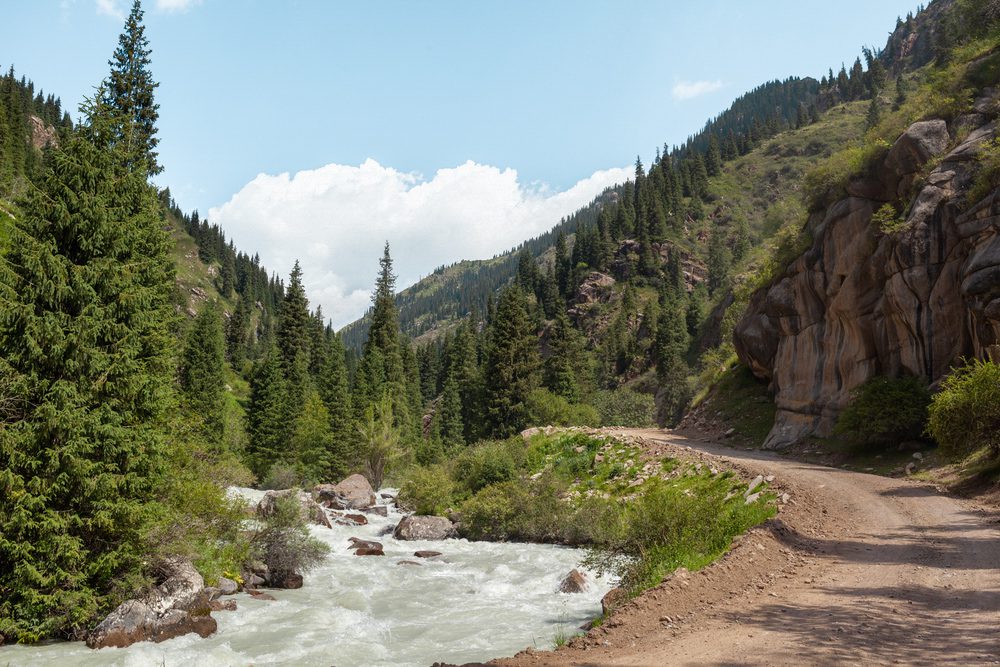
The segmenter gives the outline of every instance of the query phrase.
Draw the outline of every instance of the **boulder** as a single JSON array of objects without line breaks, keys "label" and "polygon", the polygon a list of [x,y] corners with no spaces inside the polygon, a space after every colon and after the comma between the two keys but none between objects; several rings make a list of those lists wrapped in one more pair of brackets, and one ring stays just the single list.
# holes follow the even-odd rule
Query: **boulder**
[{"label": "boulder", "polygon": [[628,601],[628,596],[626,591],[619,586],[608,591],[603,597],[601,601],[603,615],[607,615],[623,604]]},{"label": "boulder", "polygon": [[410,515],[401,520],[393,532],[394,538],[402,540],[440,540],[455,537],[457,533],[453,523],[447,518],[434,516]]},{"label": "boulder", "polygon": [[421,563],[415,561],[409,560],[401,560],[396,563],[397,565],[414,566],[421,566]]},{"label": "boulder", "polygon": [[234,581],[225,577],[220,577],[217,584],[217,588],[219,589],[220,595],[232,595],[238,592],[240,586]]},{"label": "boulder", "polygon": [[589,585],[585,576],[576,569],[572,569],[562,580],[559,586],[559,592],[566,593],[579,593],[584,592],[588,589]]},{"label": "boulder", "polygon": [[372,548],[362,547],[355,550],[355,556],[385,556],[384,552],[381,546],[376,548]]},{"label": "boulder", "polygon": [[345,514],[341,518],[354,524],[355,525],[367,525],[368,521],[364,515],[360,514]]},{"label": "boulder", "polygon": [[254,590],[248,591],[252,597],[257,600],[268,601],[276,601],[275,597],[269,594]]},{"label": "boulder", "polygon": [[336,485],[326,484],[317,485],[314,489],[314,493],[318,501],[322,502],[325,506],[336,509],[363,509],[376,505],[376,496],[371,486],[366,478],[358,473],[348,477]]},{"label": "boulder", "polygon": [[429,550],[421,550],[414,552],[414,556],[420,558],[431,558],[443,555],[441,552]]},{"label": "boulder", "polygon": [[210,605],[212,611],[237,611],[237,600],[229,599],[227,600],[213,600]]},{"label": "boulder", "polygon": [[301,574],[293,573],[272,574],[270,583],[272,587],[283,589],[300,589],[303,585],[303,578]]},{"label": "boulder", "polygon": [[211,608],[209,598],[205,591],[204,581],[191,562],[179,559],[169,559],[160,567],[164,581],[140,599],[134,599],[124,602],[95,627],[85,639],[89,648],[126,647],[141,641],[159,642],[194,632],[203,638],[209,636],[217,630],[216,621],[210,615]]},{"label": "boulder", "polygon": [[361,548],[372,549],[382,549],[383,545],[376,541],[365,540],[354,537],[349,538],[350,544],[348,550]]},{"label": "boulder", "polygon": [[317,525],[332,528],[330,521],[322,507],[315,502],[307,493],[297,489],[277,490],[267,491],[257,506],[256,513],[259,518],[264,519],[274,514],[278,499],[293,496],[297,498],[303,518],[308,521]]},{"label": "boulder", "polygon": [[363,510],[364,512],[372,514],[383,517],[388,517],[388,508],[384,505],[376,505]]}]

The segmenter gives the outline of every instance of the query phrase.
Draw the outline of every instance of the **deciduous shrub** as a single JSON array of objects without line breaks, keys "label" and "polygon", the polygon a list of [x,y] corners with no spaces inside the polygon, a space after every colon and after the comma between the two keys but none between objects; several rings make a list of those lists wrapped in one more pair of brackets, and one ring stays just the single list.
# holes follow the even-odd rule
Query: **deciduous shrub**
[{"label": "deciduous shrub", "polygon": [[654,414],[655,410],[654,399],[652,395],[631,390],[627,388],[620,388],[613,391],[602,391],[597,393],[593,401],[600,417],[601,426],[618,426],[641,427],[650,426],[655,423]]},{"label": "deciduous shrub", "polygon": [[956,455],[964,455],[986,446],[993,457],[1000,455],[1000,365],[990,361],[975,360],[951,372],[941,383],[941,391],[933,397],[930,407],[927,431],[940,445],[944,451]]},{"label": "deciduous shrub", "polygon": [[454,475],[455,480],[468,491],[474,493],[487,486],[511,480],[517,476],[524,463],[524,444],[519,437],[506,441],[491,441],[469,449],[462,453],[455,462]]},{"label": "deciduous shrub", "polygon": [[875,376],[853,390],[848,405],[841,414],[835,428],[836,433],[849,436],[861,442],[876,444],[897,444],[906,440],[919,438],[923,432],[926,421],[930,396],[923,379],[915,377],[893,378],[882,376]]},{"label": "deciduous shrub", "polygon": [[263,526],[251,539],[251,556],[265,564],[272,578],[279,581],[293,574],[303,574],[318,565],[329,551],[328,547],[310,534],[300,509],[298,498],[293,494],[276,499],[274,513],[263,520]]},{"label": "deciduous shrub", "polygon": [[536,389],[529,394],[526,404],[529,425],[540,426],[599,426],[600,418],[597,410],[588,404],[571,403],[566,399],[545,389]]},{"label": "deciduous shrub", "polygon": [[421,515],[428,514],[432,515],[441,514],[453,504],[454,500],[455,485],[445,465],[434,465],[432,466],[414,466],[408,470],[400,486],[398,501],[402,507]]}]

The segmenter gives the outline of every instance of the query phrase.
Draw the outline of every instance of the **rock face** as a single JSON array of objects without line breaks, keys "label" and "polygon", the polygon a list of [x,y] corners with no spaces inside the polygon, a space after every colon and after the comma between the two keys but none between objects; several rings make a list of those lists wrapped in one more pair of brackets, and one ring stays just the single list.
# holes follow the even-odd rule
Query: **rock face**
[{"label": "rock face", "polygon": [[403,518],[395,528],[393,535],[396,539],[405,540],[440,540],[455,537],[457,533],[453,524],[448,518],[433,516],[412,515]]},{"label": "rock face", "polygon": [[376,504],[376,497],[374,491],[366,478],[358,473],[348,477],[336,485],[322,484],[315,487],[314,493],[318,501],[331,508],[345,510],[352,509],[356,510],[369,508]]},{"label": "rock face", "polygon": [[[995,124],[981,112],[956,118],[955,126],[978,125],[961,144],[949,150],[949,129],[942,119],[915,123],[897,140],[869,177],[850,183],[848,197],[811,216],[808,225],[814,239],[811,248],[788,267],[772,285],[755,293],[733,337],[738,354],[757,376],[769,381],[778,407],[775,423],[764,445],[779,450],[810,434],[829,435],[852,390],[874,375],[916,375],[936,382],[964,357],[983,357],[998,350],[1000,339],[1000,190],[969,206],[966,195],[978,168],[975,157],[995,134]],[[887,234],[872,223],[872,214],[887,201],[908,212],[902,231]],[[995,91],[987,91],[991,99],[977,99],[975,108],[996,109]],[[925,175],[925,163],[934,156],[941,162]]]},{"label": "rock face", "polygon": [[165,580],[144,598],[125,601],[88,634],[86,642],[89,648],[126,647],[141,641],[159,642],[193,632],[202,637],[211,636],[217,629],[216,621],[210,615],[211,608],[208,596],[205,592],[204,580],[189,561],[171,560],[163,565]]}]

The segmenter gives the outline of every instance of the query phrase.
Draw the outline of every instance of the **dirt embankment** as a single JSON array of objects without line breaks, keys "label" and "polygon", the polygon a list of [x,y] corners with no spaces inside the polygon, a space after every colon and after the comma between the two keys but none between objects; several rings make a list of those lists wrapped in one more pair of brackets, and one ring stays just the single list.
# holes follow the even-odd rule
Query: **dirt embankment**
[{"label": "dirt embankment", "polygon": [[944,495],[928,485],[788,460],[771,453],[736,451],[669,432],[629,429],[625,434],[643,439],[659,450],[688,447],[751,474],[775,475],[774,487],[792,498],[774,519],[744,535],[724,558],[697,573],[676,575],[614,612],[602,626],[555,652],[528,651],[496,663],[512,667],[547,665],[651,665],[956,664],[1000,664],[1000,519],[995,513]]}]

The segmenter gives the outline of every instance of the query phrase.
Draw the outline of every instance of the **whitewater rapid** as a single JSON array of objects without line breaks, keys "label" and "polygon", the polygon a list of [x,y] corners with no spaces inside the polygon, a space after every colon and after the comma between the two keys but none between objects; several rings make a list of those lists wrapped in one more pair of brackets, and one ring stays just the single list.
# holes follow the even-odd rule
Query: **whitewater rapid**
[{"label": "whitewater rapid", "polygon": [[[557,634],[572,636],[582,624],[601,614],[600,600],[612,583],[588,573],[589,591],[575,595],[557,592],[561,578],[581,562],[583,550],[546,545],[474,542],[457,539],[438,541],[400,541],[380,533],[397,523],[402,515],[390,504],[387,518],[367,513],[369,525],[356,527],[310,528],[313,534],[331,547],[331,553],[318,568],[306,574],[300,590],[268,590],[278,601],[259,601],[245,594],[236,595],[238,610],[214,612],[219,632],[204,640],[192,634],[160,643],[140,643],[124,649],[89,650],[80,642],[0,647],[0,665],[20,666],[51,665],[144,667],[149,666],[176,667],[258,665],[312,665],[328,667],[427,666],[436,661],[460,663],[511,655],[527,647],[550,649]],[[383,542],[385,557],[358,557],[346,549],[351,536]],[[414,558],[415,550],[439,550],[444,556],[432,559]],[[263,492],[237,488],[235,492],[253,501]],[[403,560],[420,562],[419,566],[398,563]]]}]

